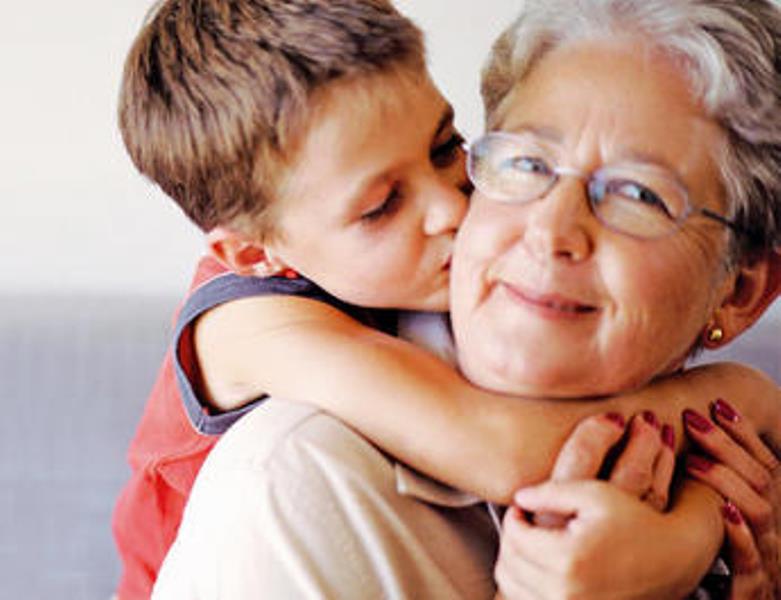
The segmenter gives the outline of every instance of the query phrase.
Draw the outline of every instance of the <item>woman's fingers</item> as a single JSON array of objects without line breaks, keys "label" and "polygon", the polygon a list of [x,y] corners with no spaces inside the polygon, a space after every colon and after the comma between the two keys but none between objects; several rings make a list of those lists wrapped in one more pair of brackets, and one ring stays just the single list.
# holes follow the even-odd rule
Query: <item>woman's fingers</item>
[{"label": "woman's fingers", "polygon": [[731,468],[702,456],[692,454],[687,457],[686,467],[689,474],[699,480],[707,484],[725,498],[730,499],[739,509],[749,522],[758,539],[768,533],[775,534],[775,526],[773,508],[769,501],[761,495],[740,475]]},{"label": "woman's fingers", "polygon": [[711,406],[711,410],[714,420],[741,446],[766,469],[772,473],[778,469],[781,463],[772,451],[762,440],[751,423],[747,422],[739,412],[726,401],[718,398]]},{"label": "woman's fingers", "polygon": [[658,511],[665,511],[669,499],[670,489],[675,471],[676,464],[675,443],[675,433],[672,426],[666,424],[662,427],[661,434],[662,445],[656,462],[653,482],[652,487],[644,500],[650,504]]},{"label": "woman's fingers", "polygon": [[[625,422],[623,416],[617,413],[606,413],[585,418],[577,424],[560,451],[551,474],[551,481],[570,481],[596,478],[611,449],[617,444],[624,434]],[[566,515],[549,512],[538,512],[531,519],[536,526],[550,528],[560,528],[565,526],[568,520]]]},{"label": "woman's fingers", "polygon": [[[683,412],[684,423],[689,436],[712,457],[741,475],[758,493],[765,493],[771,482],[770,473],[764,463],[775,459],[758,437],[752,426],[741,419],[728,421],[725,428],[718,427],[709,419],[697,411],[688,409]],[[762,458],[756,457],[755,452],[759,453]],[[735,431],[735,439],[731,436]]]},{"label": "woman's fingers", "polygon": [[[625,422],[621,414],[611,413],[598,415],[584,419],[576,426],[559,453],[550,479],[557,481],[570,481],[596,478],[609,465],[610,471],[604,474],[610,482],[630,494],[644,500],[658,510],[663,510],[666,506],[675,465],[674,446],[674,430],[668,425],[662,426],[653,412],[647,411],[633,418],[623,445],[619,446],[625,433]],[[535,517],[535,524],[550,527],[561,527],[566,521],[564,517],[539,514]],[[620,453],[615,455],[616,448],[620,448]]]},{"label": "woman's fingers", "polygon": [[723,507],[726,534],[729,550],[729,560],[732,572],[731,600],[765,599],[769,600],[773,598],[773,583],[765,570],[761,554],[756,545],[751,531],[743,519],[741,513],[733,503],[727,502]]},{"label": "woman's fingers", "polygon": [[[540,592],[535,589],[535,583],[545,581],[547,576],[546,568],[529,559],[530,553],[526,550],[525,540],[527,532],[531,529],[531,525],[520,510],[514,506],[510,506],[504,515],[500,549],[494,572],[494,577],[503,599],[510,600],[532,599],[541,597]],[[535,558],[535,553],[531,553],[531,557]]]},{"label": "woman's fingers", "polygon": [[669,489],[675,466],[674,441],[674,431],[670,425],[661,426],[653,412],[647,411],[635,417],[632,422],[627,443],[615,463],[609,476],[609,481],[623,490],[643,500],[660,511],[665,509],[669,495]]},{"label": "woman's fingers", "polygon": [[625,424],[624,418],[618,413],[607,413],[586,418],[579,422],[566,441],[559,453],[551,475],[552,480],[560,481],[589,479],[596,478],[604,461],[610,450],[621,438],[624,434]]},{"label": "woman's fingers", "polygon": [[699,413],[688,411],[684,414],[684,420],[689,434],[701,448],[707,451],[710,457],[692,455],[686,460],[689,474],[709,485],[730,501],[725,507],[725,516],[731,549],[734,555],[733,566],[739,572],[732,598],[772,597],[773,591],[779,580],[779,534],[778,511],[781,498],[779,491],[779,462],[776,456],[763,442],[752,426],[733,407],[723,400],[718,400],[710,407],[716,425]]}]

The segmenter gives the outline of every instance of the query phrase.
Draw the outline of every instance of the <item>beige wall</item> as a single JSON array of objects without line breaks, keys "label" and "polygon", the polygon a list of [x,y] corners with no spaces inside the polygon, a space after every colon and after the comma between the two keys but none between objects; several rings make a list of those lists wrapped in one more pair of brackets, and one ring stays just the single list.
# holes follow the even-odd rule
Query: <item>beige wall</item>
[{"label": "beige wall", "polygon": [[[195,230],[161,194],[135,174],[123,150],[115,124],[115,102],[124,55],[150,4],[149,0],[78,0],[50,2],[19,3],[0,20],[0,203],[0,295],[12,291],[104,291],[176,294],[185,286],[202,242]],[[430,60],[435,76],[460,113],[459,123],[472,134],[480,129],[481,116],[476,88],[478,68],[492,36],[513,11],[514,0],[403,0],[399,5],[430,33]]]}]

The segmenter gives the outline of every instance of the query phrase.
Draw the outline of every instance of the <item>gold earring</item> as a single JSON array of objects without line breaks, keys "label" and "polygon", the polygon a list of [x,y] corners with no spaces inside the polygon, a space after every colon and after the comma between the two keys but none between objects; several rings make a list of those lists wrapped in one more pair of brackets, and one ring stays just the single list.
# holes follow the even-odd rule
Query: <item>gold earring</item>
[{"label": "gold earring", "polygon": [[715,326],[708,329],[707,333],[707,337],[708,341],[714,343],[718,342],[722,340],[724,336],[724,332],[722,328],[717,326]]}]

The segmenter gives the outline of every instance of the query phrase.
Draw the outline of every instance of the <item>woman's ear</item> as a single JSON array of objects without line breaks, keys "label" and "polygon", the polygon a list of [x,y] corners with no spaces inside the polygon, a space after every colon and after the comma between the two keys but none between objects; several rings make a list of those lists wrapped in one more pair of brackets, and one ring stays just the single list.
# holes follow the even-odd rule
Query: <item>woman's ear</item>
[{"label": "woman's ear", "polygon": [[243,234],[224,227],[216,227],[206,234],[206,243],[209,254],[229,269],[238,275],[249,276],[268,277],[279,273],[287,268],[283,261],[272,254],[265,245],[249,238]]},{"label": "woman's ear", "polygon": [[720,345],[736,337],[755,323],[781,292],[781,248],[762,253],[739,268],[734,280],[734,287],[717,310],[716,317],[719,326],[725,333]]}]

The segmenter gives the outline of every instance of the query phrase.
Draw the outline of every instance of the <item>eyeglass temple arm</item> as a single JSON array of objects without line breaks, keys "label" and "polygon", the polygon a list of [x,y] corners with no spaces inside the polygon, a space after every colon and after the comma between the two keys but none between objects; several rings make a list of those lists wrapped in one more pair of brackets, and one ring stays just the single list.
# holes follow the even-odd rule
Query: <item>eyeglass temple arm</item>
[{"label": "eyeglass temple arm", "polygon": [[735,233],[742,234],[746,233],[744,229],[737,224],[723,216],[706,208],[699,208],[699,212],[704,216],[718,222],[734,231]]}]

